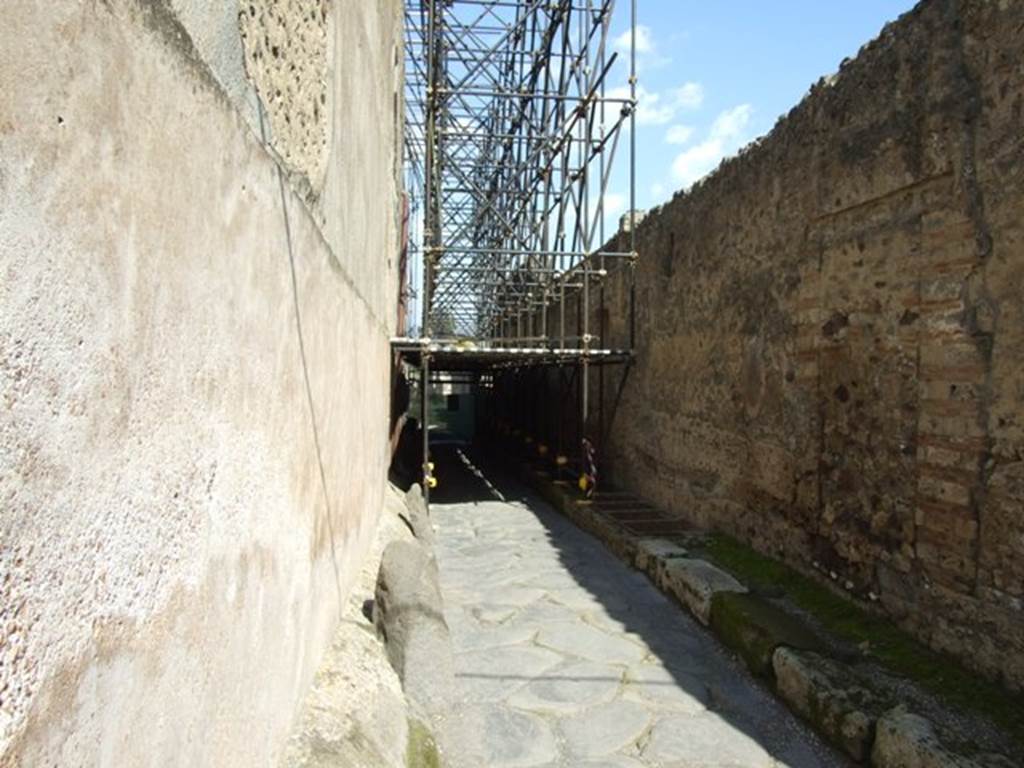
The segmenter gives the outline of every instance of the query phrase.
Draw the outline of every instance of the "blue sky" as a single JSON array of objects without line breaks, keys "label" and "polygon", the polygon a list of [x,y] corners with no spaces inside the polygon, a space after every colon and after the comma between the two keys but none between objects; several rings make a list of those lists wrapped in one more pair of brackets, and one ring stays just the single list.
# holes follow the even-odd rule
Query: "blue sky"
[{"label": "blue sky", "polygon": [[[637,207],[645,210],[670,198],[675,191],[689,186],[749,142],[771,130],[779,116],[788,112],[820,77],[836,72],[842,59],[855,56],[861,46],[878,35],[884,25],[916,5],[910,0],[738,0],[638,0],[638,48],[640,100],[638,111]],[[628,182],[623,163],[609,187],[609,214],[627,207]],[[616,38],[628,29],[630,0],[618,0],[612,32]],[[608,85],[624,87],[628,74],[627,56],[620,55],[621,60]]]}]

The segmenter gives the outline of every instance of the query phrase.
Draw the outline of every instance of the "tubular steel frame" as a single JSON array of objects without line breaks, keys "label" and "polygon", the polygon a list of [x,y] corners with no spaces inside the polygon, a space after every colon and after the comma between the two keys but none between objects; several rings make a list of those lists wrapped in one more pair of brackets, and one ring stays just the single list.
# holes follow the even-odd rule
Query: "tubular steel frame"
[{"label": "tubular steel frame", "polygon": [[[585,423],[588,406],[587,374],[590,363],[628,362],[634,341],[636,174],[636,42],[637,0],[631,0],[628,95],[609,91],[607,80],[618,57],[609,35],[616,0],[405,0],[405,163],[412,210],[422,214],[421,229],[410,240],[410,259],[422,258],[419,335],[394,340],[397,350],[416,356],[425,381],[433,358],[451,369],[573,364],[581,366],[581,416]],[[603,281],[612,269],[629,269],[629,349],[608,349],[602,328],[591,329],[591,312],[604,298]],[[608,249],[604,223],[609,179],[622,153],[629,165],[628,233],[611,241],[619,250]],[[424,473],[429,481],[428,439],[424,428]],[[567,299],[581,310],[567,322]],[[620,153],[622,132],[628,126],[628,149]],[[421,423],[429,423],[425,386]]]}]

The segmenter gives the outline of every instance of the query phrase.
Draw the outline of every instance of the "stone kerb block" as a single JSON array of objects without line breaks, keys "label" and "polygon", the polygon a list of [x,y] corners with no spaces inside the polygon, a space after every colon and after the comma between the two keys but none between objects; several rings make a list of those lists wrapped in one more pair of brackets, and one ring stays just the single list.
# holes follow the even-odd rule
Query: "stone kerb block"
[{"label": "stone kerb block", "polygon": [[925,718],[907,711],[901,706],[886,713],[877,723],[874,746],[871,757],[871,763],[878,768],[1012,768],[1017,764],[1002,755],[983,753],[969,756],[953,751],[943,744],[930,721]]},{"label": "stone kerb block", "polygon": [[874,722],[883,706],[871,692],[850,681],[849,671],[819,655],[781,646],[774,651],[773,664],[777,693],[797,713],[857,761],[865,761],[871,753]]},{"label": "stone kerb block", "polygon": [[398,674],[409,700],[430,715],[443,713],[454,697],[455,684],[450,633],[444,617],[437,562],[432,555],[416,541],[392,541],[384,551],[375,589],[374,623],[385,644],[389,660]]},{"label": "stone kerb block", "polygon": [[660,588],[664,588],[664,572],[669,561],[687,557],[687,550],[671,541],[660,538],[642,538],[637,541],[634,564],[637,569],[647,573],[656,585]]},{"label": "stone kerb block", "polygon": [[414,534],[417,539],[423,542],[426,547],[432,549],[435,541],[434,531],[429,516],[420,484],[413,484],[406,493],[405,502],[409,515],[409,520]]},{"label": "stone kerb block", "polygon": [[716,593],[725,592],[747,593],[746,588],[732,576],[703,560],[688,558],[680,558],[667,561],[664,567],[662,588],[677,597],[705,627],[710,625],[712,599]]}]

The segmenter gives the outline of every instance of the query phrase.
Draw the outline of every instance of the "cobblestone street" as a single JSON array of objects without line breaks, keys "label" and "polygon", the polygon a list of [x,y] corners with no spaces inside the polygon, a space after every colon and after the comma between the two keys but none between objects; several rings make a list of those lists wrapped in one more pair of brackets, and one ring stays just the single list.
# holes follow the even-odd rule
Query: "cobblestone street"
[{"label": "cobblestone street", "polygon": [[751,678],[704,629],[650,585],[646,578],[624,566],[596,541],[533,497],[432,505],[446,614],[455,648],[455,666],[464,726],[481,737],[467,763],[490,766],[567,766],[595,768],[637,768],[641,766],[738,768],[836,766],[845,764]]}]

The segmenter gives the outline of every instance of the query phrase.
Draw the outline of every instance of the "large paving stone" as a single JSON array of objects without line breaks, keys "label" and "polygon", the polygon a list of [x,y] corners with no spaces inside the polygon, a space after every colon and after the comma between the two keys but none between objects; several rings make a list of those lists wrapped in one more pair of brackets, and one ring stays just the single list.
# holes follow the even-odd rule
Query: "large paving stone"
[{"label": "large paving stone", "polygon": [[490,703],[506,699],[514,692],[539,676],[545,671],[564,662],[564,657],[555,652],[529,646],[485,649],[457,655],[454,660],[458,697],[465,702]]},{"label": "large paving stone", "polygon": [[648,709],[640,704],[620,699],[594,707],[564,720],[561,725],[564,738],[570,753],[580,758],[603,757],[627,748],[638,740],[646,730],[652,718]]},{"label": "large paving stone", "polygon": [[[619,755],[612,755],[595,761],[575,762],[570,763],[571,768],[646,768],[645,764],[635,758]],[[545,765],[543,768],[566,768],[566,763],[553,764]]]},{"label": "large paving stone", "polygon": [[[644,763],[635,758],[619,755],[612,755],[595,761],[575,762],[570,763],[571,768],[647,768]],[[567,768],[565,763],[553,763],[542,767],[544,768]]]},{"label": "large paving stone", "polygon": [[708,712],[700,715],[690,716],[671,716],[658,721],[652,729],[650,737],[641,754],[643,761],[668,768],[774,768],[776,764],[771,755],[755,740],[714,713]]},{"label": "large paving stone", "polygon": [[648,653],[642,646],[622,637],[609,634],[581,622],[565,622],[543,627],[539,632],[536,639],[537,644],[568,654],[595,661],[617,663],[625,665],[641,660]]},{"label": "large paving stone", "polygon": [[483,626],[494,625],[498,625],[515,615],[519,608],[513,606],[484,602],[476,605],[471,608],[471,612],[474,618]]},{"label": "large paving stone", "polygon": [[634,758],[622,756],[611,756],[597,761],[580,763],[573,768],[644,768],[644,764]]},{"label": "large paving stone", "polygon": [[531,643],[537,632],[537,628],[526,625],[515,625],[499,626],[491,628],[481,628],[479,625],[471,629],[464,625],[459,625],[452,623],[452,641],[455,652],[460,653],[468,651],[519,645]]},{"label": "large paving stone", "polygon": [[489,591],[487,596],[488,602],[522,608],[545,596],[545,591],[539,588],[514,585],[503,585]]},{"label": "large paving stone", "polygon": [[564,588],[550,591],[548,595],[553,600],[580,613],[597,610],[628,611],[629,607],[627,596],[618,594],[602,594],[598,595],[582,587]]},{"label": "large paving stone", "polygon": [[586,623],[604,632],[629,639],[647,649],[652,627],[656,625],[657,619],[651,616],[651,611],[645,611],[638,605],[635,609],[610,611],[602,609],[594,609],[581,614],[581,619]]},{"label": "large paving stone", "polygon": [[446,742],[447,764],[467,768],[531,768],[553,762],[558,756],[557,743],[550,725],[541,717],[529,713],[519,712],[502,705],[491,705],[456,709],[448,728]]},{"label": "large paving stone", "polygon": [[538,629],[555,624],[576,621],[577,613],[568,607],[554,602],[545,598],[534,602],[518,611],[515,616],[505,622],[505,626],[515,626],[526,625]]},{"label": "large paving stone", "polygon": [[710,693],[706,684],[697,676],[680,671],[673,671],[659,664],[637,664],[630,667],[626,674],[625,696],[647,702],[661,710],[665,710],[688,714],[697,714],[704,711],[710,701]]},{"label": "large paving stone", "polygon": [[675,596],[705,625],[710,625],[711,605],[713,596],[720,592],[747,592],[746,588],[729,574],[703,560],[687,558],[677,558],[666,562],[662,574],[663,588]]},{"label": "large paving stone", "polygon": [[515,707],[532,711],[571,715],[614,698],[619,690],[624,670],[620,667],[592,662],[577,662],[550,669],[509,698],[509,703]]},{"label": "large paving stone", "polygon": [[549,570],[543,571],[531,571],[525,568],[518,574],[516,582],[523,586],[540,588],[549,592],[578,589],[580,585],[574,576],[564,571]]}]

